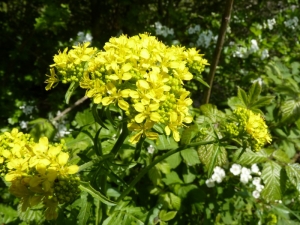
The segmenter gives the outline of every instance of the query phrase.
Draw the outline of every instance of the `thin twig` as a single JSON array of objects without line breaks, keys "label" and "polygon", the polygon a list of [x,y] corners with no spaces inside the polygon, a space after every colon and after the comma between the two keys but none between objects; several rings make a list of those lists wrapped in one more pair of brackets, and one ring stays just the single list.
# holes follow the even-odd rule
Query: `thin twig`
[{"label": "thin twig", "polygon": [[224,41],[228,24],[229,24],[232,9],[233,1],[234,0],[227,0],[226,3],[224,14],[222,20],[221,28],[220,28],[217,42],[216,47],[214,53],[213,59],[210,67],[210,71],[208,77],[208,83],[210,87],[204,94],[203,103],[209,103],[209,101],[211,93],[214,77],[219,60]]},{"label": "thin twig", "polygon": [[74,108],[81,104],[86,100],[89,98],[85,96],[75,102],[73,105],[67,108],[61,113],[59,115],[52,119],[52,121],[56,121],[60,119]]}]

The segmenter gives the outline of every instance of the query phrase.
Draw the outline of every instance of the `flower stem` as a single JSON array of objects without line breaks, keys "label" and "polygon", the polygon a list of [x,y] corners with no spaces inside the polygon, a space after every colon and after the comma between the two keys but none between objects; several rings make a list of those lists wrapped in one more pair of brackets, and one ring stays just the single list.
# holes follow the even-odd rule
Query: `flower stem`
[{"label": "flower stem", "polygon": [[162,161],[172,155],[176,153],[184,150],[188,148],[188,147],[204,145],[211,144],[218,142],[217,140],[208,140],[210,141],[205,141],[192,143],[188,145],[172,150],[159,157],[142,170],[141,171],[137,176],[130,184],[126,190],[121,194],[117,200],[117,202],[120,202],[134,187],[147,172],[158,163]]}]

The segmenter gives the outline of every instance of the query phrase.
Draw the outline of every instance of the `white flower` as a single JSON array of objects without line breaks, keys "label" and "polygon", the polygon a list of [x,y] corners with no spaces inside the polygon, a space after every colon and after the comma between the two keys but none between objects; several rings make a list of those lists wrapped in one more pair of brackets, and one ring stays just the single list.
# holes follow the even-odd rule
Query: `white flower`
[{"label": "white flower", "polygon": [[258,168],[257,164],[253,164],[251,167],[251,172],[257,174],[260,172],[259,167]]},{"label": "white flower", "polygon": [[246,184],[250,181],[249,180],[253,179],[252,178],[251,174],[250,176],[251,172],[250,169],[249,169],[245,167],[243,167],[241,171],[240,177],[240,181],[245,184]]},{"label": "white flower", "polygon": [[242,169],[241,165],[237,164],[233,164],[230,169],[230,171],[232,174],[236,176],[240,174],[241,173],[241,169]]},{"label": "white flower", "polygon": [[26,121],[21,121],[20,124],[21,129],[27,129],[28,126]]},{"label": "white flower", "polygon": [[275,26],[276,22],[275,18],[271,19],[270,20],[268,19],[267,21],[267,25],[270,31],[271,29],[272,31],[274,24]]},{"label": "white flower", "polygon": [[215,186],[215,184],[214,179],[213,181],[210,177],[210,179],[206,180],[206,182],[205,182],[208,188],[209,187],[210,188]]},{"label": "white flower", "polygon": [[196,43],[197,46],[202,46],[206,48],[209,46],[213,37],[213,33],[209,30],[210,31],[205,31],[200,34]]},{"label": "white flower", "polygon": [[295,18],[285,21],[284,23],[286,27],[291,29],[295,29],[298,25],[299,20],[298,17],[293,17]]},{"label": "white flower", "polygon": [[221,183],[222,181],[225,177],[225,172],[223,168],[222,170],[222,168],[218,166],[214,168],[214,172],[211,178],[212,180],[218,182],[216,183]]},{"label": "white flower", "polygon": [[147,148],[148,153],[153,154],[155,149],[152,145],[149,145]]},{"label": "white flower", "polygon": [[264,60],[264,59],[269,57],[269,54],[268,49],[264,49],[261,54],[261,59]]},{"label": "white flower", "polygon": [[252,183],[252,184],[256,186],[256,187],[260,185],[261,180],[262,179],[258,177],[254,177]]},{"label": "white flower", "polygon": [[260,197],[260,192],[259,192],[255,190],[255,191],[252,192],[252,196],[257,199],[258,198]]},{"label": "white flower", "polygon": [[256,190],[259,192],[260,192],[264,189],[264,185],[259,184],[259,185],[256,186]]},{"label": "white flower", "polygon": [[259,49],[257,41],[254,39],[252,39],[251,42],[250,53],[254,53],[258,51]]},{"label": "white flower", "polygon": [[248,55],[248,51],[246,47],[237,47],[234,53],[233,52],[233,57],[243,58],[247,58],[249,54]]}]

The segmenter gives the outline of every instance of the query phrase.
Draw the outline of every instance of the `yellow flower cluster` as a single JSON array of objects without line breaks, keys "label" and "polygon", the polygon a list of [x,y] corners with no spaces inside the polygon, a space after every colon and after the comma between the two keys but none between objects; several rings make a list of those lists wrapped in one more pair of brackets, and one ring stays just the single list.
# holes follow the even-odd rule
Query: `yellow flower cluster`
[{"label": "yellow flower cluster", "polygon": [[57,214],[56,210],[59,203],[65,203],[72,200],[79,192],[79,180],[75,175],[78,171],[79,167],[76,165],[68,165],[69,155],[63,140],[61,143],[49,144],[47,137],[40,138],[38,143],[35,143],[29,134],[25,134],[14,129],[10,132],[6,132],[0,135],[0,170],[1,174],[7,182],[11,182],[10,192],[21,199],[22,209],[24,211],[29,207],[42,203],[45,207],[45,215],[46,219],[53,219],[57,218]]},{"label": "yellow flower cluster", "polygon": [[248,109],[244,108],[236,108],[238,109],[234,110],[233,114],[235,118],[235,122],[231,122],[226,124],[225,129],[230,135],[235,136],[242,136],[246,133],[250,138],[249,141],[252,148],[253,149],[257,151],[261,149],[266,143],[270,143],[272,140],[270,135],[268,131],[268,128],[264,120],[260,114],[256,114],[252,111]]},{"label": "yellow flower cluster", "polygon": [[193,75],[190,70],[194,73],[200,74],[208,63],[198,52],[195,48],[188,49],[176,46],[169,47],[160,42],[154,37],[147,34],[142,34],[128,38],[125,34],[117,38],[112,38],[104,45],[104,51],[97,51],[93,48],[88,48],[89,42],[74,48],[67,53],[67,49],[54,56],[54,63],[51,70],[46,89],[48,90],[60,80],[64,82],[78,82],[81,88],[87,89],[86,96],[93,98],[94,104],[100,104],[107,106],[111,104],[115,104],[124,111],[128,119],[128,129],[136,133],[129,140],[133,143],[137,143],[141,137],[147,137],[154,140],[158,138],[158,134],[152,130],[154,124],[161,124],[164,128],[167,135],[172,134],[175,141],[180,141],[180,136],[178,130],[184,123],[192,123],[192,118],[189,112],[188,107],[192,104],[192,100],[188,97],[190,93],[183,87],[184,81],[188,81],[192,79]]}]

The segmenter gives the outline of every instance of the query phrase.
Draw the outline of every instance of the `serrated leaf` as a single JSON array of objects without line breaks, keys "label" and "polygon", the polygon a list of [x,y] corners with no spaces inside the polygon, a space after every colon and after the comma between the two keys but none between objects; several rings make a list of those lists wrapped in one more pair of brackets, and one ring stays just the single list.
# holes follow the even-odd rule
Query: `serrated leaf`
[{"label": "serrated leaf", "polygon": [[16,220],[18,218],[18,214],[17,211],[10,206],[2,204],[0,204],[0,223],[3,224],[7,224],[11,222]]},{"label": "serrated leaf", "polygon": [[293,164],[290,164],[285,167],[286,172],[288,177],[290,181],[296,188],[300,193],[300,164],[296,163]]},{"label": "serrated leaf", "polygon": [[273,157],[279,161],[284,163],[288,163],[290,162],[290,158],[288,156],[284,151],[280,150],[277,150],[273,152]]},{"label": "serrated leaf", "polygon": [[86,125],[94,123],[94,120],[93,115],[90,109],[87,109],[82,112],[77,112],[76,117],[75,115],[75,119],[77,123],[80,127],[86,126]]},{"label": "serrated leaf", "polygon": [[238,159],[237,163],[244,165],[251,165],[253,164],[265,162],[268,158],[270,154],[269,154],[263,149],[257,152],[253,152],[249,150],[248,150],[242,154],[240,158]]},{"label": "serrated leaf", "polygon": [[245,105],[243,101],[242,101],[237,97],[232,97],[228,99],[228,104],[233,110],[240,107],[245,108],[248,106],[246,105]]},{"label": "serrated leaf", "polygon": [[274,96],[263,96],[265,97],[260,97],[258,100],[251,104],[251,108],[258,108],[256,109],[263,107],[263,106],[267,106],[271,103],[274,98]]},{"label": "serrated leaf", "polygon": [[281,109],[281,116],[282,114],[281,122],[291,121],[295,121],[299,119],[300,117],[300,101],[297,101],[293,99],[291,100],[285,101],[282,105],[280,109]]},{"label": "serrated leaf", "polygon": [[75,90],[78,86],[79,85],[78,82],[74,82],[74,80],[70,85],[65,95],[65,98],[66,104],[69,104],[69,101],[71,97]]},{"label": "serrated leaf", "polygon": [[211,119],[212,122],[216,122],[220,120],[220,119],[225,116],[224,115],[221,111],[219,111],[215,105],[209,104],[205,104],[200,106],[200,110],[202,114],[210,119]]},{"label": "serrated leaf", "polygon": [[261,84],[260,86],[259,82],[254,82],[250,88],[248,95],[248,100],[251,105],[252,105],[252,103],[256,102],[256,101],[258,98],[261,92]]},{"label": "serrated leaf", "polygon": [[164,210],[162,210],[159,215],[159,218],[163,221],[169,221],[171,220],[176,216],[177,212],[178,211],[171,211],[167,212]]},{"label": "serrated leaf", "polygon": [[200,162],[197,152],[194,148],[188,148],[190,149],[186,149],[180,152],[181,155],[184,161],[190,166],[197,165],[195,164],[200,164]]},{"label": "serrated leaf", "polygon": [[280,179],[282,178],[280,176],[282,167],[276,163],[271,161],[270,162],[266,162],[263,166],[261,177],[263,181],[265,186],[262,192],[261,193],[264,199],[271,201],[278,200],[282,199],[282,192]]},{"label": "serrated leaf", "polygon": [[244,104],[244,105],[248,106],[249,102],[249,101],[248,97],[246,93],[242,88],[238,88],[238,97]]},{"label": "serrated leaf", "polygon": [[210,144],[212,145],[200,146],[198,149],[198,155],[200,160],[204,165],[206,169],[208,172],[208,176],[210,177],[214,168],[217,166],[221,166],[225,164],[227,161],[227,152],[225,148],[216,144]]},{"label": "serrated leaf", "polygon": [[186,145],[190,144],[191,140],[196,136],[199,131],[199,126],[197,124],[193,124],[195,125],[192,125],[187,128],[182,132],[181,139],[180,141],[182,145]]},{"label": "serrated leaf", "polygon": [[78,218],[78,223],[79,225],[83,225],[87,224],[87,222],[90,216],[92,204],[91,202],[87,201],[87,195],[83,195],[81,199],[81,208],[77,218]]},{"label": "serrated leaf", "polygon": [[81,181],[79,187],[82,191],[84,191],[88,193],[95,198],[99,200],[105,204],[111,206],[113,206],[117,204],[106,197],[106,196],[99,191],[95,190],[88,182]]}]

